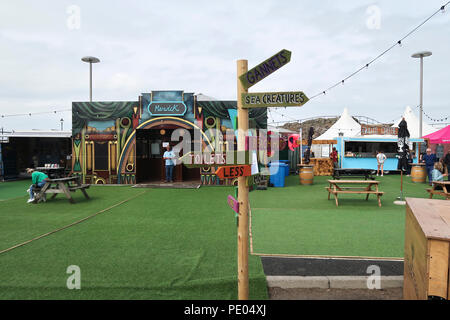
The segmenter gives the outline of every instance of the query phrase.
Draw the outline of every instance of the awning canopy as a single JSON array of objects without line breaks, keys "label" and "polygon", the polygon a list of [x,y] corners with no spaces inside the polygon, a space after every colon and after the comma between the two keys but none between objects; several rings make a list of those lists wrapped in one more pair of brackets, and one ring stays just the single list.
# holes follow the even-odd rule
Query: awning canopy
[{"label": "awning canopy", "polygon": [[426,139],[429,139],[430,143],[435,144],[450,143],[450,125],[447,126],[433,133],[427,135],[422,138]]}]

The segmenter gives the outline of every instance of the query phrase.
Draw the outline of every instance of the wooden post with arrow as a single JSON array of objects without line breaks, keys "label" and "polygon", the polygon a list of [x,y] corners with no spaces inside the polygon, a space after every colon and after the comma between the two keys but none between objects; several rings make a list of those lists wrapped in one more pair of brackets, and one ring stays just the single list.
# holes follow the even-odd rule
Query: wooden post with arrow
[{"label": "wooden post with arrow", "polygon": [[[246,183],[247,177],[242,176],[238,178],[238,199],[239,205],[238,228],[238,300],[249,300],[249,282],[248,259],[249,220],[248,216],[249,208],[248,196],[249,194],[249,188]],[[249,124],[248,113],[248,109],[243,109],[242,94],[249,92],[238,78],[248,72],[248,60],[237,60],[237,99],[238,141],[237,150],[240,151],[245,151],[245,138],[247,134]]]}]

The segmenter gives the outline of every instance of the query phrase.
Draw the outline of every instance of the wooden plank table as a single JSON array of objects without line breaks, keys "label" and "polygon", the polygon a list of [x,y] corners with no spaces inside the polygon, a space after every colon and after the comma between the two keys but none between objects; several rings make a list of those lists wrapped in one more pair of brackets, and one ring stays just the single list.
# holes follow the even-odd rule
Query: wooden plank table
[{"label": "wooden plank table", "polygon": [[76,176],[71,177],[62,178],[54,179],[48,179],[43,187],[36,193],[35,198],[35,203],[42,201],[46,202],[46,194],[53,194],[51,199],[54,199],[59,193],[64,194],[71,204],[76,203],[75,202],[70,193],[79,190],[83,193],[86,198],[89,199],[86,189],[91,185],[85,184],[81,184],[80,178]]},{"label": "wooden plank table", "polygon": [[449,265],[450,259],[450,201],[443,200],[412,198],[406,198],[405,238],[404,257],[404,275],[403,298],[408,300],[415,299],[425,300],[434,298],[443,299],[450,299]]},{"label": "wooden plank table", "polygon": [[[450,181],[432,181],[432,188],[427,190],[430,194],[429,198],[432,199],[433,195],[440,195],[444,196],[448,201],[450,198]],[[438,187],[442,187],[442,189],[435,189]]]},{"label": "wooden plank table", "polygon": [[[379,181],[371,180],[328,180],[330,186],[326,188],[328,192],[328,200],[330,200],[330,195],[333,194],[336,202],[336,206],[338,206],[338,194],[366,194],[366,200],[368,200],[370,194],[376,195],[378,200],[378,206],[381,207],[381,202],[380,197],[385,193],[378,190]],[[371,189],[375,187],[375,190]]]},{"label": "wooden plank table", "polygon": [[368,169],[348,168],[349,169],[339,168],[334,168],[333,171],[333,178],[336,180],[340,179],[341,176],[352,177],[360,177],[365,179],[366,180],[370,179],[372,180],[376,179],[372,176],[372,171],[374,171],[375,170]]}]

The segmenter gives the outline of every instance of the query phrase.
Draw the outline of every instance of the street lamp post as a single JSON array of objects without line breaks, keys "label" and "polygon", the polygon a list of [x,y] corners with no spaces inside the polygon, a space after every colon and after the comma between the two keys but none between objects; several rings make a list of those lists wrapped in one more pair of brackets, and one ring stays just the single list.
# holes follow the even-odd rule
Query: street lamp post
[{"label": "street lamp post", "polygon": [[86,56],[81,59],[84,63],[85,62],[89,63],[90,67],[90,102],[92,102],[92,63],[99,63],[100,61],[98,58],[90,56]]},{"label": "street lamp post", "polygon": [[423,102],[423,57],[427,57],[432,55],[432,52],[428,51],[421,51],[423,52],[418,52],[412,55],[411,57],[416,58],[420,58],[420,107],[419,128],[419,138],[422,138],[422,128]]}]

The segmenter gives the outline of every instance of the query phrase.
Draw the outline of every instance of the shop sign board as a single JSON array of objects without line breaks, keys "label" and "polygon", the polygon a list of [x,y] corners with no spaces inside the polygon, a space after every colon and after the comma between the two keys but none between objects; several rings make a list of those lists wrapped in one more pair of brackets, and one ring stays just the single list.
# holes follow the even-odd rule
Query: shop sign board
[{"label": "shop sign board", "polygon": [[182,102],[178,101],[174,101],[158,102],[153,101],[151,102],[150,102],[147,108],[149,112],[152,116],[182,116],[186,113],[187,109],[187,106]]},{"label": "shop sign board", "polygon": [[397,136],[398,134],[398,127],[394,127],[383,125],[370,125],[362,124],[361,127],[361,135],[392,135]]}]

